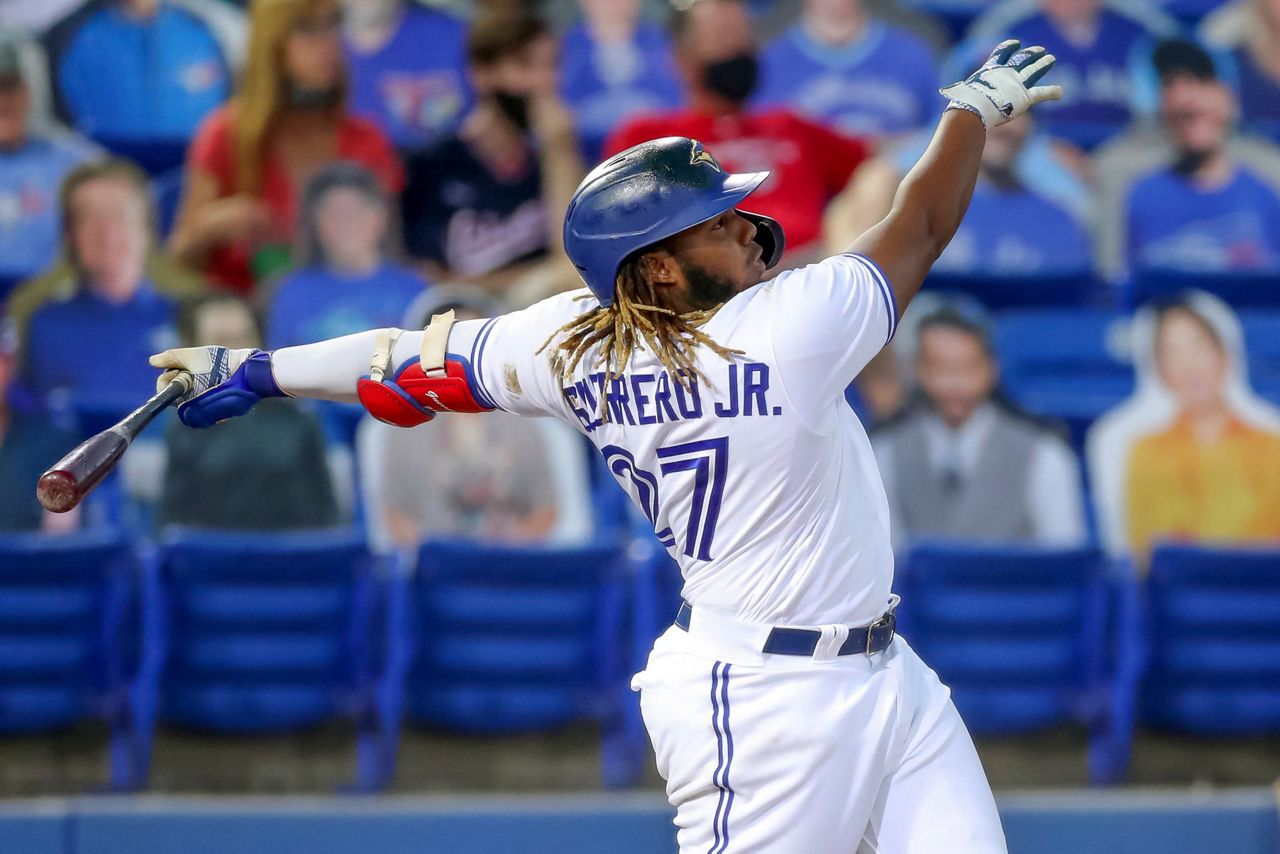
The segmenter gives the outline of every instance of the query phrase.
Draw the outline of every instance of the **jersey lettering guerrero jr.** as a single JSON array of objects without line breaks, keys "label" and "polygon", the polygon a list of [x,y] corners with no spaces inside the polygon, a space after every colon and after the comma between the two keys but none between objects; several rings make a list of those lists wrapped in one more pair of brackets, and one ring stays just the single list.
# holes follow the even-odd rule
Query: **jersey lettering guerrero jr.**
[{"label": "jersey lettering guerrero jr.", "polygon": [[[702,328],[717,344],[743,352],[730,362],[703,348],[698,364],[708,380],[684,389],[651,352],[637,347],[621,378],[608,383],[590,351],[567,381],[552,364],[552,348],[534,354],[555,330],[598,303],[585,290],[554,296],[529,308],[494,319],[456,323],[449,339],[449,353],[470,362],[479,397],[515,414],[557,417],[581,430],[601,452],[611,472],[651,522],[660,541],[679,564],[685,581],[683,597],[693,605],[751,622],[798,626],[827,624],[866,625],[884,613],[892,579],[888,505],[866,432],[842,397],[845,388],[868,361],[891,339],[897,323],[894,297],[884,274],[868,258],[849,253],[781,274],[734,297]],[[600,417],[601,396],[610,411],[607,421]]]}]

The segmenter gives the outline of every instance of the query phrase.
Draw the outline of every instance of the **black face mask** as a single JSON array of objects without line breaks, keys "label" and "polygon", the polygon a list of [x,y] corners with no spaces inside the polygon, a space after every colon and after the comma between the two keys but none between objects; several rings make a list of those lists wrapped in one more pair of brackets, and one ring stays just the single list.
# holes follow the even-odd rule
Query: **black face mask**
[{"label": "black face mask", "polygon": [[493,93],[494,100],[500,111],[522,132],[526,132],[530,129],[529,98],[525,95],[511,93],[506,91],[498,90]]},{"label": "black face mask", "polygon": [[744,103],[756,87],[758,76],[758,61],[754,52],[745,52],[738,55],[706,65],[703,70],[703,83],[713,93],[735,103]]},{"label": "black face mask", "polygon": [[326,110],[335,108],[339,105],[341,98],[340,90],[336,86],[323,89],[308,88],[290,85],[288,91],[288,105],[291,109],[304,111],[311,110]]}]

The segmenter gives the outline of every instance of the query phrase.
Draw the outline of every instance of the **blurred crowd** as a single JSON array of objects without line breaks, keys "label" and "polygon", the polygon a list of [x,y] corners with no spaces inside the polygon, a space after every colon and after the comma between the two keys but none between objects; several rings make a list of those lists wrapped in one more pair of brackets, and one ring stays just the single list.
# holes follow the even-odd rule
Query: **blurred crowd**
[{"label": "blurred crowd", "polygon": [[[1048,47],[1066,97],[990,134],[971,210],[896,342],[864,372],[847,397],[872,429],[899,543],[924,536],[1074,544],[1096,541],[1139,558],[1159,539],[1280,540],[1280,412],[1250,385],[1251,347],[1233,307],[1198,290],[1144,302],[1156,282],[1250,287],[1250,304],[1280,312],[1280,0],[526,0],[23,0],[0,6],[0,529],[61,531],[94,524],[283,529],[361,523],[387,549],[441,533],[509,540],[584,541],[620,512],[583,442],[558,424],[518,424],[503,414],[405,431],[385,430],[352,407],[276,401],[198,436],[171,423],[130,455],[121,476],[77,516],[44,515],[32,497],[35,477],[78,439],[111,423],[149,396],[155,376],[145,357],[178,342],[280,348],[383,326],[418,328],[438,309],[488,317],[580,285],[561,249],[563,209],[590,165],[637,142],[667,134],[697,137],[729,171],[773,171],[751,204],[786,227],[790,267],[840,251],[882,215],[945,105],[936,88],[969,72],[1005,36]],[[1035,303],[1118,313],[1124,332],[1107,345],[1132,378],[1098,410],[1070,423],[1009,393],[1002,379],[1002,308],[992,283]]]}]

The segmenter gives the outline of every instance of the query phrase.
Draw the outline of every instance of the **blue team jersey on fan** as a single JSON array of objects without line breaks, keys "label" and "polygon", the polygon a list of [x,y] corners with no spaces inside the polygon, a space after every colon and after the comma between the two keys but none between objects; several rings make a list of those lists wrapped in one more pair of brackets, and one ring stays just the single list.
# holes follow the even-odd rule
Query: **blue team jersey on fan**
[{"label": "blue team jersey on fan", "polygon": [[966,274],[1023,275],[1036,273],[1055,274],[1083,273],[1092,267],[1088,237],[1082,225],[1063,208],[1051,201],[1024,188],[1001,189],[981,180],[976,188],[966,215],[950,244],[932,268],[936,272]]},{"label": "blue team jersey on fan", "polygon": [[0,278],[10,281],[33,275],[52,262],[57,254],[61,233],[58,193],[62,181],[71,170],[89,158],[92,152],[88,146],[72,140],[33,138],[16,150],[0,153]]},{"label": "blue team jersey on fan", "polygon": [[119,4],[111,3],[90,17],[73,35],[56,68],[56,81],[71,121],[82,131],[97,138],[144,139],[188,138],[207,112],[222,103],[231,93],[231,77],[219,44],[204,22],[185,10],[162,3],[153,18],[140,20],[125,15]]},{"label": "blue team jersey on fan", "polygon": [[1164,269],[1194,271],[1280,271],[1280,199],[1275,191],[1244,169],[1238,169],[1234,177],[1221,188],[1206,189],[1169,170],[1162,170],[1134,184],[1128,200],[1128,258],[1131,269]]},{"label": "blue team jersey on fan", "polygon": [[28,330],[25,361],[27,386],[40,395],[67,395],[65,402],[110,422],[132,410],[155,391],[156,370],[148,365],[148,356],[178,345],[174,324],[176,308],[173,302],[156,292],[150,284],[145,282],[129,300],[118,304],[105,300],[83,287],[68,299],[46,303],[34,313]]},{"label": "blue team jersey on fan", "polygon": [[268,344],[271,349],[325,340],[375,328],[401,326],[407,307],[427,288],[426,282],[409,269],[387,263],[368,275],[343,275],[318,266],[301,269],[283,279],[271,300],[268,322]]},{"label": "blue team jersey on fan", "polygon": [[459,20],[445,14],[406,3],[406,11],[395,33],[383,47],[371,53],[359,53],[348,41],[346,48],[350,85],[350,103],[353,111],[374,120],[399,149],[426,144],[455,129],[472,104],[472,95],[466,76],[466,28]]},{"label": "blue team jersey on fan", "polygon": [[562,37],[561,95],[573,111],[585,154],[592,163],[598,159],[605,140],[612,131],[630,117],[642,112],[664,111],[679,106],[682,101],[682,89],[676,75],[669,42],[661,27],[646,22],[638,25],[630,42],[614,45],[596,44],[584,23],[570,28]]},{"label": "blue team jersey on fan", "polygon": [[847,135],[872,136],[901,133],[933,121],[944,103],[938,92],[938,71],[929,45],[909,31],[880,22],[869,23],[861,39],[850,45],[838,47],[817,44],[798,23],[767,45],[761,56],[761,85],[755,99],[760,106],[785,106]]},{"label": "blue team jersey on fan", "polygon": [[1045,131],[1089,150],[1124,128],[1133,116],[1135,97],[1142,89],[1140,82],[1150,74],[1150,59],[1156,43],[1154,35],[1144,23],[1104,7],[1099,13],[1096,34],[1091,43],[1084,45],[1070,41],[1046,15],[1038,12],[1001,24],[996,32],[979,20],[973,29],[978,35],[958,51],[955,57],[971,57],[980,49],[984,57],[990,42],[997,42],[1006,37],[1019,38],[1024,45],[1041,45],[1057,58],[1051,82],[1063,88],[1062,100],[1040,103],[1034,110],[1038,125]]}]

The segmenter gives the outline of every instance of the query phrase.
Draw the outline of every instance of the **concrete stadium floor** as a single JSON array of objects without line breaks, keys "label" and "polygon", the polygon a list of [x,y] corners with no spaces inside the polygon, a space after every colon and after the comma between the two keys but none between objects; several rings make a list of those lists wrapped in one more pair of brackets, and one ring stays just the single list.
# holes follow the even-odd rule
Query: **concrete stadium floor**
[{"label": "concrete stadium floor", "polygon": [[[338,726],[302,733],[268,738],[225,737],[162,729],[154,750],[150,791],[169,794],[323,794],[335,791],[354,777],[354,738],[350,728]],[[393,790],[397,793],[522,792],[579,792],[600,787],[599,732],[590,725],[536,735],[499,737],[471,737],[413,729],[404,731]],[[1211,787],[1273,785],[1280,779],[1280,738],[1198,740],[1164,733],[1139,732],[1127,785]],[[0,797],[80,794],[106,787],[106,734],[100,727],[88,726],[66,732],[36,737],[0,739]],[[1077,729],[1066,728],[1032,736],[979,740],[978,748],[993,785],[998,791],[1028,788],[1075,788],[1087,784],[1085,733]],[[660,792],[662,783],[650,765],[640,788]]]}]

